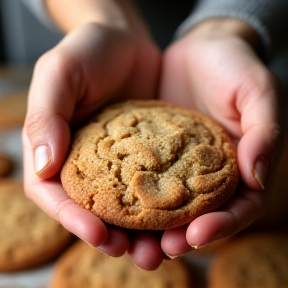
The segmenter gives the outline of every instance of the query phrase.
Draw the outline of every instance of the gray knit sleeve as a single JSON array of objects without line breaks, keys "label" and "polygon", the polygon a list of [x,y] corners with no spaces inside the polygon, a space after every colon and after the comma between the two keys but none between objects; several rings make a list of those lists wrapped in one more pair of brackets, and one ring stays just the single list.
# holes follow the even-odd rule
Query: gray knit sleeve
[{"label": "gray knit sleeve", "polygon": [[212,18],[224,17],[240,19],[251,25],[258,33],[262,39],[265,49],[266,55],[270,55],[282,46],[287,45],[288,39],[287,35],[288,21],[288,0],[199,0],[196,4],[191,14],[182,24],[178,29],[176,33],[176,37],[180,37],[191,28],[200,22]]}]

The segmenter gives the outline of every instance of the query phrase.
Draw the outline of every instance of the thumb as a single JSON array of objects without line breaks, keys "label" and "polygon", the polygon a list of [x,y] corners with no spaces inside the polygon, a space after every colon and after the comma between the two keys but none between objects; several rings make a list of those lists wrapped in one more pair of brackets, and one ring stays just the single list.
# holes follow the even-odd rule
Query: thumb
[{"label": "thumb", "polygon": [[[264,189],[266,177],[271,163],[282,148],[282,143],[283,137],[278,118],[277,98],[279,95],[279,91],[270,73],[268,78],[265,79],[266,85],[258,86],[250,91],[240,102],[241,124],[243,135],[238,145],[238,160],[240,172],[243,180],[247,185],[253,189]],[[260,90],[259,87],[266,87]]]},{"label": "thumb", "polygon": [[74,77],[77,69],[70,67],[72,62],[64,55],[55,56],[54,53],[51,57],[48,51],[37,63],[34,72],[30,88],[27,113],[23,132],[27,134],[34,159],[34,172],[42,178],[49,178],[58,173],[64,163],[70,140],[70,135],[69,122],[73,114],[76,101],[75,91],[80,89],[72,89],[77,86],[79,77]]}]

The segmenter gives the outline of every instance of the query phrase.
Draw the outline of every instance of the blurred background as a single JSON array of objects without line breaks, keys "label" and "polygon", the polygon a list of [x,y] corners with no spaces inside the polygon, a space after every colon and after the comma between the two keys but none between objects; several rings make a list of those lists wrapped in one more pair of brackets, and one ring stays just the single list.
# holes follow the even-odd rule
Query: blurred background
[{"label": "blurred background", "polygon": [[0,56],[1,63],[12,64],[33,64],[41,54],[52,47],[60,40],[62,35],[55,30],[49,29],[42,24],[27,8],[20,0],[0,0],[0,13],[1,20],[0,25],[1,29],[0,40]]},{"label": "blurred background", "polygon": [[[14,173],[17,177],[21,178],[22,174],[22,162],[20,134],[21,128],[24,122],[28,90],[33,71],[33,67],[37,59],[46,51],[52,48],[60,41],[63,36],[59,30],[52,26],[48,28],[42,23],[36,17],[20,0],[0,0],[0,114],[0,153],[7,153],[13,157],[16,163]],[[190,0],[183,0],[178,10],[172,9],[175,4],[175,0],[166,0],[163,12],[163,1],[137,1],[145,18],[146,18],[153,36],[161,48],[165,48],[167,44],[171,41],[177,28],[189,13],[193,7]],[[287,218],[286,205],[287,201],[282,200],[287,198],[288,181],[286,181],[288,168],[288,149],[286,148],[279,164],[272,169],[267,188],[271,193],[273,200],[270,207],[270,212],[263,223],[267,225],[270,221],[272,226],[276,221],[280,226],[282,221]],[[270,67],[280,80],[283,87],[283,94],[281,107],[282,111],[281,115],[285,132],[288,134],[288,99],[287,95],[288,87],[288,51],[284,51],[278,58],[274,60]],[[161,14],[161,18],[156,16]]]},{"label": "blurred background", "polygon": [[[1,20],[0,25],[1,29],[0,36],[0,59],[1,63],[26,64],[34,63],[39,57],[44,52],[51,48],[60,40],[63,35],[56,29],[51,26],[50,29],[43,25],[20,0],[0,0],[0,13]],[[188,0],[183,0],[175,12],[175,0],[167,0],[163,9],[163,1],[147,1],[147,3],[143,1],[136,1],[140,8],[143,14],[148,20],[148,24],[151,29],[153,35],[160,47],[164,48],[171,40],[175,31],[180,24],[188,15],[192,9],[192,1]]]},{"label": "blurred background", "polygon": [[[3,135],[3,128],[12,126],[11,123],[7,123],[7,119],[10,117],[15,118],[15,105],[18,106],[22,105],[22,111],[20,106],[18,110],[19,117],[17,125],[21,126],[25,114],[25,105],[20,104],[20,102],[23,103],[23,98],[26,98],[35,62],[44,52],[52,48],[59,42],[63,36],[60,31],[51,25],[48,29],[20,0],[0,0],[0,97],[6,96],[11,93],[14,98],[22,98],[22,102],[16,99],[13,104],[10,104],[14,109],[9,109],[9,104],[0,104],[0,125]],[[190,0],[184,0],[175,14],[175,9],[172,9],[175,4],[175,0],[167,0],[163,12],[163,1],[147,1],[147,2],[136,0],[152,32],[152,35],[162,49],[171,41],[178,26],[189,15],[193,5]],[[274,60],[270,67],[279,78],[282,84],[284,93],[282,98],[282,106],[281,103],[283,126],[288,135],[288,51],[284,51],[283,54]],[[284,163],[280,165],[282,167],[278,169],[277,167],[271,171],[277,175],[273,179],[275,179],[271,185],[275,189],[285,192],[288,184],[282,183],[282,173],[284,176],[287,170],[284,166],[286,162],[288,163],[288,153],[285,152],[281,160]],[[284,211],[284,201],[279,204],[281,208],[280,211]],[[3,141],[0,142],[0,152],[4,149]],[[6,123],[1,123],[1,117],[6,119]],[[275,209],[280,208],[276,204]],[[7,114],[13,114],[8,117]],[[157,17],[157,15],[161,15],[161,17]],[[281,185],[277,188],[277,185]]]},{"label": "blurred background", "polygon": [[[13,164],[13,169],[9,171],[9,177],[15,177],[21,179],[23,174],[22,163],[21,132],[25,117],[28,91],[33,71],[33,67],[36,61],[43,53],[56,45],[63,36],[57,29],[49,29],[38,20],[20,0],[0,0],[0,161],[2,155],[8,156]],[[288,214],[287,210],[288,200],[288,183],[287,179],[288,163],[288,148],[286,147],[277,164],[271,168],[271,172],[266,191],[271,197],[269,209],[265,217],[257,222],[251,229],[259,228],[272,230],[287,227]],[[170,42],[177,27],[191,10],[193,1],[187,0],[175,16],[175,10],[171,9],[175,4],[175,0],[171,1],[166,0],[166,10],[163,14],[163,1],[147,1],[144,7],[140,2],[143,14],[149,21],[149,26],[153,32],[152,35],[162,49]],[[279,78],[283,87],[282,110],[282,118],[284,130],[288,135],[288,99],[287,95],[288,87],[288,51],[284,51],[280,56],[271,63],[271,69]],[[39,278],[39,281],[47,281],[51,275],[51,265],[39,272],[38,270],[19,274],[19,283],[23,284],[23,279],[30,279],[26,287],[33,288],[30,281],[31,277]],[[0,274],[0,288],[2,283],[10,283],[16,276]],[[161,12],[161,18],[154,16]],[[201,263],[200,259],[196,258],[197,264]]]}]

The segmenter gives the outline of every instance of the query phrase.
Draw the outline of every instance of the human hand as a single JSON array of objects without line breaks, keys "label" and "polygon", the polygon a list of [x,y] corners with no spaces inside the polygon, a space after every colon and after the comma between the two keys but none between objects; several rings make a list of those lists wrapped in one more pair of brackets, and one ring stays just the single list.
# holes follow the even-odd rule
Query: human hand
[{"label": "human hand", "polygon": [[40,58],[35,68],[29,94],[28,110],[23,133],[24,175],[26,194],[47,213],[58,221],[67,229],[91,245],[99,248],[105,253],[112,256],[120,256],[128,250],[136,265],[147,270],[154,269],[160,264],[163,258],[163,253],[155,236],[147,232],[129,233],[125,230],[105,224],[93,214],[73,202],[64,191],[60,182],[59,173],[64,162],[70,143],[70,128],[83,122],[94,112],[105,103],[119,99],[132,98],[138,98],[145,99],[154,97],[160,64],[160,55],[158,50],[149,39],[128,31],[94,23],[83,25],[67,35],[57,46]]},{"label": "human hand", "polygon": [[186,226],[166,231],[162,238],[162,248],[165,253],[172,256],[181,255],[194,248],[200,247],[218,239],[230,236],[246,227],[263,214],[265,203],[264,185],[268,167],[281,147],[281,131],[278,120],[277,105],[279,91],[276,79],[261,61],[255,51],[260,46],[256,33],[246,24],[237,20],[218,19],[205,22],[193,29],[167,49],[164,56],[160,88],[160,99],[198,110],[216,120],[225,127],[237,144],[237,151],[238,165],[243,183],[238,188],[234,197],[218,211],[206,214],[199,217]]}]

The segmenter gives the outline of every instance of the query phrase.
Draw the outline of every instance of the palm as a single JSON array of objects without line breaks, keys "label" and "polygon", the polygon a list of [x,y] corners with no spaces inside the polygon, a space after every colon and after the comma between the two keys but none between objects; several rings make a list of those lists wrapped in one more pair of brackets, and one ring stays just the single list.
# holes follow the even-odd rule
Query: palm
[{"label": "palm", "polygon": [[[74,82],[75,87],[70,87],[72,94],[76,99],[77,108],[73,116],[74,120],[87,114],[93,112],[106,102],[118,99],[137,98],[145,99],[154,97],[159,70],[160,62],[160,55],[155,45],[147,39],[142,39],[136,36],[122,31],[107,27],[103,27],[96,24],[90,24],[73,34],[68,36],[59,47],[59,52],[63,63],[68,75],[72,72],[71,79],[78,72],[78,82]],[[66,47],[66,42],[74,41],[73,50],[67,44],[68,50]],[[74,67],[69,67],[71,62]]]},{"label": "palm", "polygon": [[[241,114],[238,102],[245,92],[244,89],[249,89],[248,85],[252,82],[249,77],[255,78],[254,70],[252,72],[251,64],[255,55],[247,45],[233,39],[229,44],[215,41],[214,45],[209,45],[203,41],[203,43],[195,43],[187,41],[177,42],[166,51],[161,86],[160,98],[188,107],[196,109],[220,122],[229,132],[233,136],[239,139],[244,134],[241,130]],[[243,58],[237,56],[239,50],[243,50]]]},{"label": "palm", "polygon": [[[97,246],[101,245],[102,251],[113,256],[120,256],[128,249],[136,264],[145,269],[155,269],[160,263],[163,257],[159,244],[152,235],[137,232],[133,237],[134,241],[128,239],[127,231],[111,226],[107,226],[90,212],[80,207],[71,200],[64,191],[58,177],[70,144],[70,127],[78,124],[85,120],[105,103],[119,99],[132,98],[141,98],[146,99],[154,97],[157,83],[160,63],[160,56],[159,52],[149,39],[142,39],[138,36],[124,31],[101,26],[94,24],[88,24],[67,35],[60,44],[43,56],[37,63],[29,94],[29,102],[35,104],[28,107],[28,114],[23,131],[23,143],[25,188],[27,195],[52,217],[58,220],[67,229],[92,245]],[[53,151],[54,156],[52,165],[41,174],[41,178],[36,175],[33,166],[33,148],[29,139],[35,131],[35,138],[45,136],[51,147],[55,147]],[[155,260],[140,256],[139,249],[149,249],[151,244],[158,252]],[[53,127],[53,137],[46,132],[48,127]],[[35,130],[35,127],[44,122],[49,124]],[[48,111],[53,111],[54,115],[49,115]]]},{"label": "palm", "polygon": [[[240,172],[245,185],[239,187],[235,197],[230,200],[220,211],[206,214],[195,219],[190,225],[165,232],[162,239],[162,248],[168,255],[177,255],[185,253],[191,249],[187,242],[191,245],[202,245],[223,237],[229,236],[244,228],[260,216],[263,212],[264,193],[254,190],[259,190],[259,186],[251,170],[247,164],[255,160],[251,159],[259,150],[263,150],[257,138],[258,133],[261,134],[262,141],[270,143],[270,139],[263,139],[263,131],[258,131],[261,126],[257,124],[261,120],[259,112],[266,113],[275,125],[275,93],[273,83],[269,74],[248,45],[239,39],[233,38],[226,40],[206,40],[195,42],[187,37],[171,45],[164,55],[159,98],[189,108],[196,109],[213,118],[224,126],[237,143],[239,142],[237,153]],[[262,109],[256,109],[251,113],[257,100]],[[266,91],[268,87],[267,82],[270,86],[270,96]]]}]

